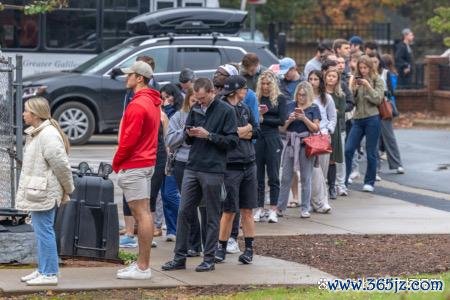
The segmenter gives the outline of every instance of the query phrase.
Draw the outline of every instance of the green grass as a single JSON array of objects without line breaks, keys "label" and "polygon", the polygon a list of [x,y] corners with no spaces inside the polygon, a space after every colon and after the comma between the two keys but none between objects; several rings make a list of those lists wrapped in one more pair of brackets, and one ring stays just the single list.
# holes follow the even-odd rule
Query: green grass
[{"label": "green grass", "polygon": [[288,287],[272,288],[257,290],[246,292],[240,292],[235,294],[225,295],[210,296],[199,298],[202,299],[225,300],[242,300],[253,299],[257,300],[261,299],[268,300],[287,300],[294,299],[317,300],[328,300],[351,299],[360,300],[358,299],[381,300],[398,300],[406,299],[410,300],[424,300],[435,299],[450,300],[450,272],[445,273],[430,275],[410,276],[407,278],[419,278],[440,279],[444,280],[444,292],[401,292],[397,293],[379,292],[331,292],[327,290],[321,290],[317,287]]}]

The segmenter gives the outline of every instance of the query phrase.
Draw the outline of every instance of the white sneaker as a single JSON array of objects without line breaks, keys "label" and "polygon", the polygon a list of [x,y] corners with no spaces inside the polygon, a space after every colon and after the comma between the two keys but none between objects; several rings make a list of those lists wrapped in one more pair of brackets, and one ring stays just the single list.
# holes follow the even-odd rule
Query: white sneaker
[{"label": "white sneaker", "polygon": [[262,210],[263,209],[259,208],[257,209],[256,210],[256,211],[254,215],[254,222],[260,222],[262,217]]},{"label": "white sneaker", "polygon": [[235,239],[231,237],[228,240],[227,245],[226,252],[230,254],[233,254],[240,253],[239,245]]},{"label": "white sneaker", "polygon": [[57,285],[58,283],[58,278],[56,275],[46,276],[48,275],[39,274],[38,276],[34,278],[27,281],[26,282],[27,285],[32,286],[44,286]]},{"label": "white sneaker", "polygon": [[353,183],[353,180],[350,178],[348,178],[348,183],[351,184]]},{"label": "white sneaker", "polygon": [[349,179],[353,180],[359,178],[360,176],[360,175],[359,171],[355,171],[351,172],[351,173],[349,177]]},{"label": "white sneaker", "polygon": [[124,268],[118,270],[117,273],[117,274],[119,273],[126,272],[135,267],[136,263],[137,262],[132,262],[131,264]]},{"label": "white sneaker", "polygon": [[398,167],[396,171],[397,171],[397,174],[404,174],[405,172],[404,168],[400,166],[401,167]]},{"label": "white sneaker", "polygon": [[157,246],[157,242],[153,240],[152,243],[151,247],[154,248],[158,247]]},{"label": "white sneaker", "polygon": [[173,234],[168,234],[166,237],[166,241],[169,242],[175,242],[176,240],[176,236]]},{"label": "white sneaker", "polygon": [[376,174],[376,179],[374,180],[379,181],[383,180],[382,179],[379,175],[380,174]]},{"label": "white sneaker", "polygon": [[338,185],[337,190],[338,197],[339,196],[348,196],[348,190],[344,187],[339,187]]},{"label": "white sneaker", "polygon": [[363,189],[361,189],[365,192],[373,192],[374,190],[374,186],[373,186],[369,184],[364,184]]},{"label": "white sneaker", "polygon": [[307,211],[302,211],[300,215],[301,218],[310,218],[311,214]]},{"label": "white sneaker", "polygon": [[385,160],[386,162],[387,158],[387,153],[385,152],[380,152],[380,158],[381,160]]},{"label": "white sneaker", "polygon": [[278,222],[278,218],[277,215],[276,210],[270,210],[269,216],[268,218],[268,222],[271,223],[276,223]]},{"label": "white sneaker", "polygon": [[320,208],[316,210],[319,213],[325,214],[330,212],[331,210],[331,206],[328,205],[330,204],[325,204]]},{"label": "white sneaker", "polygon": [[33,279],[37,278],[40,274],[38,271],[39,270],[34,270],[31,274],[21,277],[21,282],[25,282],[30,280]]},{"label": "white sneaker", "polygon": [[120,269],[117,273],[117,278],[120,279],[124,279],[141,280],[150,279],[151,277],[151,269],[149,268],[145,270],[140,270],[136,263],[132,265],[131,264],[129,269],[128,267],[127,270],[120,272],[119,273]]}]

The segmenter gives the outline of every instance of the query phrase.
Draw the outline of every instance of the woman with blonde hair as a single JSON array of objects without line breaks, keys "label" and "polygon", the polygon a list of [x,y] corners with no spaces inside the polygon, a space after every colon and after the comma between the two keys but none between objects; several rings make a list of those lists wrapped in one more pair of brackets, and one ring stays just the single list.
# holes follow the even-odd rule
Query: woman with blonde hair
[{"label": "woman with blonde hair", "polygon": [[350,81],[350,86],[354,94],[355,103],[356,109],[353,117],[354,121],[345,146],[346,182],[348,186],[348,181],[352,166],[351,165],[354,153],[364,136],[366,137],[367,168],[364,180],[363,192],[373,192],[376,177],[377,165],[377,146],[380,133],[380,118],[378,108],[382,101],[384,96],[384,83],[377,71],[370,57],[366,55],[362,55],[358,61],[355,76]]},{"label": "woman with blonde hair", "polygon": [[310,217],[311,195],[312,186],[311,185],[314,158],[308,158],[305,153],[305,148],[302,139],[320,130],[320,111],[317,105],[313,104],[314,94],[313,89],[310,83],[304,81],[297,85],[294,95],[295,102],[290,102],[287,107],[289,117],[282,129],[286,131],[287,139],[286,149],[285,149],[282,160],[282,172],[280,193],[277,206],[279,214],[286,210],[292,178],[295,172],[300,171],[301,189],[301,208],[300,215],[303,219]]},{"label": "woman with blonde hair", "polygon": [[259,103],[261,133],[255,145],[256,155],[258,186],[258,207],[254,215],[254,221],[259,222],[264,216],[263,210],[265,199],[265,176],[267,168],[268,184],[270,188],[270,204],[271,208],[268,219],[269,223],[277,223],[278,219],[276,211],[280,188],[279,172],[283,145],[279,131],[279,126],[283,126],[287,118],[286,99],[278,87],[278,81],[275,74],[272,71],[268,70],[262,73],[258,79],[256,93]]},{"label": "woman with blonde hair", "polygon": [[[345,118],[346,100],[345,95],[341,87],[341,77],[339,71],[336,69],[331,68],[324,73],[324,77],[326,92],[333,98],[336,110],[337,120],[335,129],[331,136],[332,152],[330,156],[327,178],[329,194],[330,199],[336,199],[337,197],[336,183],[337,165],[338,163],[342,170],[346,168],[342,165],[344,161],[343,153],[344,151],[343,147],[344,143],[343,142],[342,133],[345,132]],[[345,175],[342,176],[344,182]]]},{"label": "woman with blonde hair", "polygon": [[54,223],[56,207],[69,198],[69,194],[73,192],[74,188],[71,169],[69,162],[68,155],[70,145],[66,136],[62,131],[56,120],[52,119],[49,105],[46,99],[38,96],[25,101],[23,117],[25,124],[31,126],[25,130],[27,135],[22,167],[16,199],[16,209],[32,212],[31,217],[37,245],[38,263],[38,269],[20,279],[28,285],[56,285],[58,281],[58,258],[54,228]]}]

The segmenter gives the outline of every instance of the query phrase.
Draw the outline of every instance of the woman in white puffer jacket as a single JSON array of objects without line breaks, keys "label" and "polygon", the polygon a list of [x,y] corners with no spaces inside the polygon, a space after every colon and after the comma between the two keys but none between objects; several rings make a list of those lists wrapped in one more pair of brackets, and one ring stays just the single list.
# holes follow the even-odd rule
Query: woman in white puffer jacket
[{"label": "woman in white puffer jacket", "polygon": [[73,192],[74,188],[72,175],[68,157],[69,143],[67,138],[55,120],[51,118],[50,108],[47,100],[41,97],[30,98],[25,104],[23,116],[25,124],[31,126],[24,131],[27,134],[22,167],[16,199],[16,209],[32,212],[31,217],[37,245],[38,263],[38,269],[29,275],[20,279],[30,285],[56,285],[58,280],[58,260],[55,233],[53,228],[56,208],[63,201],[69,199],[69,194]]}]

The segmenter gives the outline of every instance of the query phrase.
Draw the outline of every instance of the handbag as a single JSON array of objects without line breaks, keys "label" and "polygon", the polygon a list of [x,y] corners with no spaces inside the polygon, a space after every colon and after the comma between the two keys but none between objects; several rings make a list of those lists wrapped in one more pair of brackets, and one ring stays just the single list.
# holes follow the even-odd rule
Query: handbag
[{"label": "handbag", "polygon": [[378,107],[379,113],[382,120],[388,120],[393,118],[393,108],[391,103],[388,99],[387,97],[384,97],[382,102]]},{"label": "handbag", "polygon": [[304,138],[303,141],[305,145],[305,153],[308,158],[318,155],[331,153],[332,152],[332,148],[331,144],[330,137],[328,134],[324,134],[320,133],[318,134],[309,136]]}]

